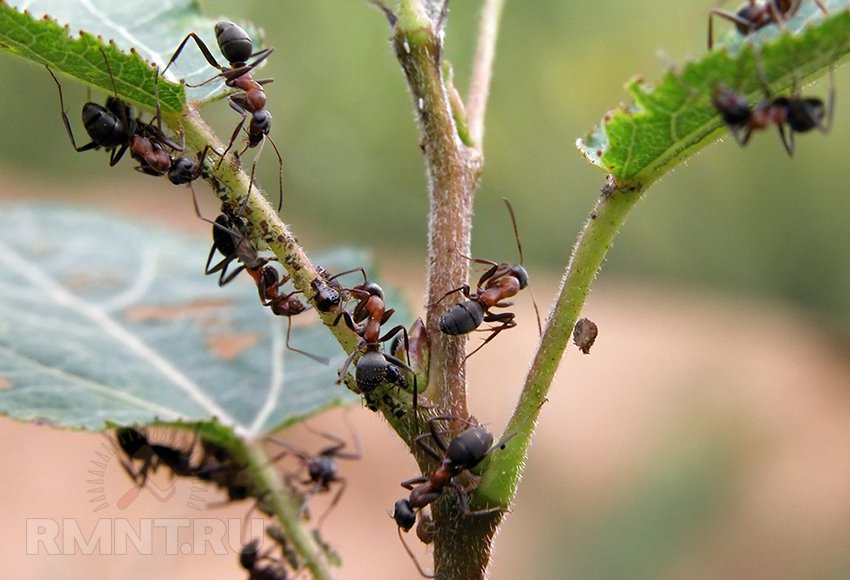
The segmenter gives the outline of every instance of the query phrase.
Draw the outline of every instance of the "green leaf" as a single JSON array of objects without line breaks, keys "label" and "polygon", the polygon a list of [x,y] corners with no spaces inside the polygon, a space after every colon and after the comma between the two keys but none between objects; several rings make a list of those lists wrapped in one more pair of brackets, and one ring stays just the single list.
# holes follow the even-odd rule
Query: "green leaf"
[{"label": "green leaf", "polygon": [[[316,317],[309,311],[293,319],[292,344],[297,348],[332,359],[329,367],[285,348],[286,320],[261,307],[251,277],[243,275],[221,289],[213,276],[202,275],[210,244],[119,218],[80,209],[13,206],[4,208],[4,227],[0,233],[0,412],[25,420],[42,420],[68,427],[96,430],[112,425],[209,421],[213,418],[242,436],[252,437],[273,431],[329,407],[358,400],[353,394],[335,383],[336,373],[346,356]],[[363,254],[346,249],[319,257],[318,262],[333,272],[364,265]]]},{"label": "green leaf", "polygon": [[634,99],[634,104],[610,111],[599,126],[577,142],[577,146],[589,161],[613,175],[619,185],[643,189],[674,166],[716,139],[726,127],[710,101],[717,86],[725,85],[746,94],[751,102],[764,97],[765,88],[758,73],[760,66],[773,94],[807,78],[823,73],[850,52],[850,0],[829,1],[830,16],[824,16],[814,2],[806,2],[794,17],[781,28],[773,24],[745,38],[733,29],[715,45],[715,49],[699,59],[688,63],[679,71],[669,71],[654,88],[635,79],[626,86]]},{"label": "green leaf", "polygon": [[[0,47],[36,63],[48,65],[55,70],[112,94],[113,86],[100,49],[104,47],[120,98],[150,110],[156,109],[154,65],[162,70],[185,35],[193,31],[202,38],[221,64],[228,65],[218,52],[214,31],[215,21],[201,15],[198,3],[190,0],[151,0],[143,2],[94,2],[86,0],[0,0]],[[230,90],[221,79],[198,88],[185,88],[175,82],[181,78],[195,85],[213,77],[218,72],[208,64],[191,41],[159,83],[160,104],[164,115],[173,116],[182,113],[187,98],[204,103],[225,96]],[[242,25],[259,46],[261,36],[255,28]],[[27,10],[20,13],[15,7]]]}]

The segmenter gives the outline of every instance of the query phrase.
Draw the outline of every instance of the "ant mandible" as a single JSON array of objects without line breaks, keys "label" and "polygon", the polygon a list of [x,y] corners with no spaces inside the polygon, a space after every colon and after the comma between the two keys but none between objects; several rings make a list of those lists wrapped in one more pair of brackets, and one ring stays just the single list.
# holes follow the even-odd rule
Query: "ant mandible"
[{"label": "ant mandible", "polygon": [[404,377],[398,371],[398,367],[413,374],[413,406],[416,411],[418,404],[418,391],[416,373],[410,366],[393,355],[382,352],[380,345],[402,331],[404,339],[405,351],[409,352],[409,341],[406,328],[402,325],[398,325],[381,336],[381,328],[395,311],[385,307],[383,290],[377,283],[369,282],[363,268],[350,271],[360,271],[364,278],[364,283],[345,290],[359,302],[351,313],[344,310],[338,314],[333,324],[337,324],[341,317],[345,322],[346,326],[361,338],[360,342],[348,357],[339,371],[337,382],[342,382],[348,368],[359,351],[364,351],[356,363],[355,377],[358,388],[367,395],[382,383],[389,382],[401,386],[405,384]]},{"label": "ant mandible", "polygon": [[761,68],[758,70],[764,86],[765,97],[754,106],[750,106],[746,95],[722,85],[716,88],[712,101],[736,141],[743,147],[748,143],[753,131],[763,129],[773,125],[777,127],[783,145],[789,156],[793,156],[795,146],[794,133],[805,133],[816,129],[823,133],[828,133],[832,124],[834,105],[834,87],[833,72],[830,68],[830,88],[827,105],[822,99],[813,97],[803,97],[800,90],[799,82],[795,80],[792,92],[789,96],[771,96],[767,81]]},{"label": "ant mandible", "polygon": [[[757,31],[771,24],[781,25],[798,11],[803,0],[764,0],[761,4],[756,0],[748,0],[747,4],[734,13],[716,7],[710,11],[708,18],[708,49],[713,50],[713,23],[714,17],[722,18],[733,23],[740,34],[745,36]],[[828,15],[829,11],[821,0],[814,1],[823,13]]]},{"label": "ant mandible", "polygon": [[[194,41],[209,64],[221,72],[197,85],[186,85],[192,87],[202,86],[218,78],[224,78],[226,86],[236,88],[242,92],[228,96],[228,105],[243,117],[234,130],[229,143],[221,156],[222,160],[231,149],[245,122],[250,117],[247,131],[248,137],[245,147],[240,154],[249,148],[258,147],[267,138],[272,145],[278,159],[280,169],[279,174],[280,197],[278,211],[282,208],[283,198],[282,172],[283,160],[276,145],[269,135],[272,117],[269,111],[265,109],[266,99],[263,85],[273,82],[274,79],[253,80],[250,72],[258,66],[273,52],[275,48],[267,48],[253,53],[253,43],[247,32],[233,22],[219,21],[215,26],[215,33],[218,47],[230,66],[221,66],[202,39],[195,32],[190,32],[180,43],[162,72],[163,75],[179,56],[190,39]],[[249,182],[253,184],[257,159],[254,159]]]},{"label": "ant mandible", "polygon": [[[470,286],[466,284],[447,292],[437,303],[454,293],[460,292],[468,299],[450,307],[440,318],[439,327],[442,332],[449,335],[467,334],[475,330],[484,322],[500,323],[498,326],[489,328],[490,334],[480,345],[467,355],[468,359],[502,331],[516,326],[514,312],[491,313],[490,309],[495,307],[504,308],[514,304],[504,300],[513,296],[528,285],[528,273],[522,265],[523,255],[514,213],[509,201],[503,197],[511,218],[520,258],[520,264],[498,263],[492,261],[470,258],[474,262],[492,266],[479,279],[475,293],[470,293]],[[540,322],[538,314],[538,328],[540,331]]]}]

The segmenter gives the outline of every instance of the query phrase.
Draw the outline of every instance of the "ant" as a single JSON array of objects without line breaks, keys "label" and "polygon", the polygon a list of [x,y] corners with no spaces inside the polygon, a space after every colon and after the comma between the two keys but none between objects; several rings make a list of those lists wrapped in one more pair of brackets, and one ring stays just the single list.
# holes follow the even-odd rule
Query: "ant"
[{"label": "ant", "polygon": [[166,175],[174,185],[186,184],[199,178],[209,147],[203,150],[196,161],[186,157],[173,158],[166,150],[183,151],[185,147],[168,138],[162,130],[158,94],[158,81],[155,85],[157,107],[156,122],[142,123],[140,118],[133,119],[133,109],[117,97],[117,90],[109,61],[104,51],[100,49],[110,77],[114,94],[108,97],[105,107],[91,101],[84,104],[82,112],[83,124],[91,140],[88,144],[77,146],[65,109],[61,83],[50,68],[46,67],[57,86],[59,92],[61,116],[68,135],[75,150],[81,152],[102,147],[110,152],[110,166],[117,165],[128,149],[133,158],[141,163],[135,170],[154,176]]},{"label": "ant", "polygon": [[[246,121],[250,117],[245,148],[237,154],[237,158],[249,148],[259,147],[267,138],[272,145],[278,159],[280,169],[279,174],[280,197],[278,211],[282,208],[283,198],[282,172],[283,162],[281,155],[276,145],[269,135],[272,117],[269,111],[265,109],[266,99],[263,85],[273,82],[274,79],[254,80],[250,73],[271,55],[275,48],[269,48],[254,52],[252,40],[245,30],[231,21],[219,21],[215,26],[216,40],[220,51],[230,66],[221,66],[202,39],[195,32],[190,32],[180,43],[162,73],[163,75],[179,56],[190,39],[194,41],[209,64],[221,72],[198,85],[187,85],[194,87],[202,86],[218,78],[223,78],[226,86],[238,89],[242,92],[228,96],[228,105],[243,117],[234,130],[229,143],[221,157],[222,161],[235,142]],[[253,184],[257,158],[254,159],[249,182]]]},{"label": "ant", "polygon": [[[182,449],[168,445],[151,443],[144,432],[131,427],[124,427],[116,430],[116,441],[127,458],[121,458],[121,465],[138,487],[144,487],[149,472],[155,472],[160,465],[164,465],[172,471],[173,475],[181,477],[194,475],[196,468],[191,465],[191,459],[198,435],[186,449]],[[132,462],[136,460],[142,460],[142,467],[137,470]]]},{"label": "ant", "polygon": [[304,502],[301,508],[302,513],[306,508],[310,497],[319,493],[329,492],[332,484],[337,483],[339,486],[329,506],[318,520],[317,529],[321,527],[323,521],[340,500],[347,483],[345,478],[339,475],[339,468],[338,459],[355,460],[362,458],[362,447],[356,432],[347,417],[345,419],[353,439],[355,450],[351,452],[343,451],[347,445],[344,440],[332,434],[315,430],[305,424],[306,429],[334,443],[322,449],[317,453],[313,455],[280,439],[272,438],[271,442],[287,450],[282,454],[276,457],[274,461],[286,456],[289,451],[296,456],[300,463],[300,467],[306,470],[306,478],[298,482],[303,486],[310,486],[304,493]]},{"label": "ant", "polygon": [[[733,23],[740,34],[745,36],[757,31],[771,24],[783,25],[785,21],[794,16],[801,6],[803,0],[763,0],[762,4],[754,0],[748,0],[747,4],[734,13],[716,7],[710,11],[708,18],[708,49],[713,50],[713,25],[714,17],[722,18]],[[818,7],[825,15],[829,15],[829,11],[821,0],[814,0]]]},{"label": "ant", "polygon": [[[480,278],[475,292],[471,293],[468,283],[447,292],[435,305],[451,294],[460,292],[468,299],[450,307],[439,320],[439,327],[442,332],[449,335],[467,334],[475,330],[484,322],[499,323],[499,326],[489,328],[490,334],[480,345],[467,355],[468,359],[502,331],[516,326],[514,312],[491,313],[490,309],[496,307],[507,307],[513,304],[504,300],[515,295],[528,285],[528,273],[522,265],[523,255],[514,213],[509,201],[503,197],[511,218],[520,258],[520,264],[498,263],[487,260],[469,258],[474,262],[492,266]],[[538,313],[538,328],[540,331],[540,322]]]},{"label": "ant", "polygon": [[[259,553],[260,541],[256,538],[243,545],[239,554],[239,562],[241,567],[248,571],[248,580],[287,580],[289,577],[287,570],[282,562],[270,557],[271,549],[261,554]],[[264,560],[268,562],[263,564]]]},{"label": "ant", "polygon": [[[205,275],[219,273],[219,286],[224,286],[233,280],[241,271],[247,271],[256,283],[262,305],[270,307],[273,314],[287,318],[286,346],[290,350],[306,356],[323,364],[329,364],[328,359],[291,346],[291,318],[305,311],[308,307],[295,296],[301,291],[281,294],[280,289],[291,277],[282,275],[269,263],[277,259],[260,256],[251,239],[241,231],[244,227],[244,222],[230,211],[224,211],[213,221],[203,217],[193,191],[193,198],[196,215],[213,226],[212,233],[213,242],[205,268]],[[223,257],[218,263],[210,266],[217,250]],[[234,261],[238,261],[240,265],[231,271],[227,270]]]},{"label": "ant", "polygon": [[[491,508],[473,511],[469,507],[467,493],[455,479],[462,471],[473,469],[497,449],[504,449],[509,438],[504,438],[494,445],[492,434],[482,426],[469,422],[467,428],[456,436],[447,444],[436,428],[436,421],[453,421],[456,417],[434,417],[428,421],[430,433],[421,435],[414,440],[426,453],[439,462],[437,469],[429,475],[424,475],[404,481],[400,485],[411,491],[408,498],[398,500],[395,504],[392,516],[398,527],[399,536],[408,554],[413,557],[401,534],[410,530],[416,522],[418,513],[441,497],[447,487],[452,486],[457,490],[461,512],[464,517],[481,516],[497,513],[501,508]],[[422,441],[425,437],[431,437],[441,451],[443,456]],[[413,558],[419,572],[426,577],[431,577],[422,570],[415,558]],[[424,528],[422,533],[432,540],[433,534],[428,534]]]},{"label": "ant", "polygon": [[790,96],[772,96],[763,71],[759,66],[759,73],[764,86],[764,98],[751,107],[745,95],[728,87],[721,85],[716,88],[712,102],[738,144],[744,147],[748,143],[753,131],[766,128],[772,125],[776,126],[785,149],[791,157],[795,151],[794,133],[805,133],[815,129],[825,134],[829,132],[832,124],[835,97],[833,72],[830,68],[830,88],[827,105],[822,99],[813,97],[802,97],[799,84],[796,79]]},{"label": "ant", "polygon": [[284,294],[280,293],[280,288],[291,278],[285,275],[281,278],[279,271],[269,264],[264,264],[260,269],[256,277],[257,285],[261,302],[264,306],[268,306],[275,315],[287,317],[286,345],[289,350],[299,353],[325,365],[329,364],[330,360],[324,357],[293,347],[290,342],[292,325],[291,318],[310,308],[295,295],[303,293],[298,290]]},{"label": "ant", "polygon": [[337,324],[341,317],[345,322],[346,326],[361,338],[360,342],[346,360],[338,373],[337,383],[341,383],[349,366],[358,352],[364,351],[355,365],[355,377],[358,388],[366,395],[386,381],[400,386],[407,386],[403,375],[397,370],[400,368],[413,374],[413,407],[417,408],[418,393],[416,373],[410,366],[393,355],[382,352],[381,344],[401,332],[404,338],[405,352],[409,352],[409,341],[406,328],[402,325],[398,325],[381,336],[381,326],[386,323],[395,310],[385,308],[383,289],[376,283],[369,282],[363,269],[359,268],[351,271],[361,271],[365,282],[346,291],[359,302],[351,313],[344,310],[338,314],[333,324]]}]

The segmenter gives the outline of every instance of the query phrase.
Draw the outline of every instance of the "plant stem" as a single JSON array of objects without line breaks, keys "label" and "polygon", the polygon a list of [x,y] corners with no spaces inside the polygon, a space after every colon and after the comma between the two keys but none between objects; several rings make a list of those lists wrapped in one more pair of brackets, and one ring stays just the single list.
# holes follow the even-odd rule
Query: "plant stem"
[{"label": "plant stem", "polygon": [[260,442],[254,442],[245,446],[245,453],[248,464],[247,469],[253,474],[258,488],[267,491],[268,504],[273,510],[275,517],[289,541],[302,559],[304,564],[315,580],[330,580],[334,577],[320,547],[316,543],[299,516],[300,498],[286,487],[281,480],[278,472],[274,467]]},{"label": "plant stem", "polygon": [[467,113],[471,140],[480,151],[483,147],[484,121],[495,56],[495,52],[502,12],[506,0],[485,0],[482,11],[480,28],[467,104]]},{"label": "plant stem", "polygon": [[429,306],[425,320],[430,346],[429,386],[426,393],[445,413],[462,418],[468,417],[464,357],[466,336],[448,337],[439,331],[439,318],[449,305],[439,301],[461,281],[467,280],[469,273],[468,253],[470,248],[472,199],[479,182],[481,158],[478,152],[463,145],[458,135],[439,61],[443,42],[419,0],[402,0],[395,29],[394,47],[407,79],[422,132],[422,143],[429,186],[430,209],[429,216],[429,263],[427,297]]},{"label": "plant stem", "polygon": [[515,411],[504,432],[512,437],[504,450],[495,452],[474,495],[474,503],[482,506],[508,508],[514,499],[534,427],[577,320],[587,297],[591,284],[599,271],[616,235],[632,208],[640,198],[643,190],[637,186],[617,186],[611,180],[589,216],[578,238],[561,283],[561,288],[554,308],[547,322],[540,346],[528,374]]}]

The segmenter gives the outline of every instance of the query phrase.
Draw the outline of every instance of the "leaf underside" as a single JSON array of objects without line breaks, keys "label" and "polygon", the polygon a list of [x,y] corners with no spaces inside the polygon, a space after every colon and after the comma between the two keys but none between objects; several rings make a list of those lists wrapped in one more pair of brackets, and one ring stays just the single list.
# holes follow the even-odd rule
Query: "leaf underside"
[{"label": "leaf underside", "polygon": [[[0,48],[38,64],[47,65],[56,71],[112,94],[113,85],[100,48],[105,50],[119,96],[124,100],[151,111],[156,109],[156,68],[163,69],[179,44],[190,31],[201,37],[222,65],[228,65],[217,49],[214,31],[215,21],[201,15],[198,3],[190,0],[155,0],[143,2],[114,2],[107,0],[0,0]],[[176,82],[182,78],[191,84],[199,84],[213,77],[218,71],[209,65],[191,40],[177,60],[159,81],[159,102],[164,116],[177,116],[183,111],[187,98],[203,103],[223,97],[230,91],[220,78],[199,88],[190,88]],[[258,45],[261,34],[254,28],[242,25]]]},{"label": "leaf underside", "polygon": [[680,70],[669,71],[655,87],[636,79],[626,85],[635,102],[630,106],[618,108],[606,114],[601,124],[576,143],[579,149],[589,161],[612,175],[620,186],[645,188],[672,167],[715,140],[725,127],[711,100],[716,87],[724,85],[746,94],[752,103],[765,96],[765,87],[760,79],[758,66],[762,69],[773,94],[826,71],[846,57],[850,51],[850,0],[834,0],[828,3],[831,15],[825,16],[813,2],[806,2],[794,17],[785,22],[782,28],[772,25],[746,37],[733,30],[715,42],[715,49],[697,60],[689,62]]},{"label": "leaf underside", "polygon": [[[285,348],[286,320],[260,306],[255,285],[245,273],[221,289],[214,276],[202,275],[210,244],[104,214],[68,208],[13,206],[4,208],[4,227],[0,233],[0,412],[20,419],[41,421],[66,427],[99,430],[111,425],[216,421],[243,436],[252,437],[277,430],[331,406],[358,401],[356,396],[334,382],[345,356],[315,315],[309,312],[294,318],[291,342],[297,348],[332,359],[329,367]],[[351,249],[320,256],[318,262],[333,272],[364,265],[364,255]]]}]

